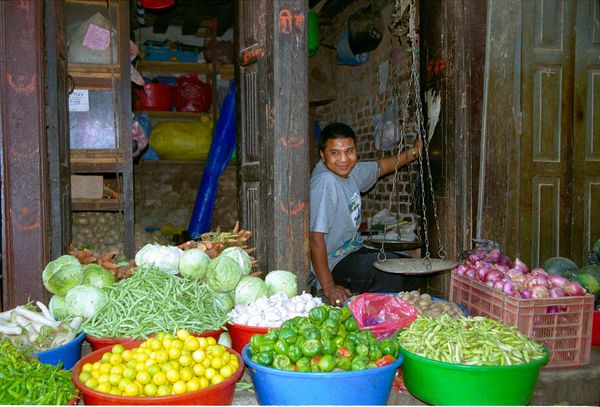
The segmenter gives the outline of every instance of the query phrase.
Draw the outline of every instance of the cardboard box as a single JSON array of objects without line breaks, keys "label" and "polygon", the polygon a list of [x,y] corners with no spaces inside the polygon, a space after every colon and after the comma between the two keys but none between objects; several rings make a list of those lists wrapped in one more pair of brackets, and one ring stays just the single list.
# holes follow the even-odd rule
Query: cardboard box
[{"label": "cardboard box", "polygon": [[71,199],[102,199],[103,195],[103,176],[97,175],[71,175]]}]

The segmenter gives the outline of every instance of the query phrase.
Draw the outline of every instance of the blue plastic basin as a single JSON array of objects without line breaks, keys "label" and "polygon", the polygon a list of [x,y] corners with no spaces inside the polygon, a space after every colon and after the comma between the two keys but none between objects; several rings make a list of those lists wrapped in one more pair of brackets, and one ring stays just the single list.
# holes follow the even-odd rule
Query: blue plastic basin
[{"label": "blue plastic basin", "polygon": [[243,348],[242,356],[250,372],[254,386],[257,400],[260,405],[386,405],[396,372],[402,363],[403,355],[399,354],[398,359],[393,363],[386,366],[359,371],[321,372],[317,373],[309,372],[286,371],[260,365],[251,360],[251,355],[248,344]]},{"label": "blue plastic basin", "polygon": [[75,339],[68,343],[61,346],[34,354],[41,363],[58,366],[57,365],[62,362],[64,370],[70,370],[81,357],[81,349],[82,343],[85,337],[85,333],[81,332]]}]

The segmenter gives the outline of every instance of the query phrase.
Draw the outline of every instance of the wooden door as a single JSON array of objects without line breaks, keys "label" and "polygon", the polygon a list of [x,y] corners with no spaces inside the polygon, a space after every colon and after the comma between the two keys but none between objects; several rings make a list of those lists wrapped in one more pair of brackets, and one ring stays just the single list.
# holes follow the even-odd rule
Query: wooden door
[{"label": "wooden door", "polygon": [[241,0],[237,2],[236,31],[239,70],[236,74],[237,84],[236,94],[238,141],[238,177],[240,210],[243,227],[254,232],[251,245],[255,247],[259,270],[264,273],[276,269],[288,270],[297,273],[300,288],[305,286],[305,278],[309,270],[308,233],[309,210],[308,205],[309,171],[308,112],[307,0]]},{"label": "wooden door", "polygon": [[519,257],[534,267],[553,255],[569,257],[582,266],[585,262],[585,255],[594,241],[600,237],[600,135],[598,122],[600,89],[598,85],[600,5],[596,0],[539,0],[531,1],[489,2],[484,105],[484,118],[478,218],[478,235],[502,242],[506,252],[513,257]]},{"label": "wooden door", "polygon": [[49,258],[53,259],[67,253],[71,239],[70,174],[67,99],[68,95],[67,82],[67,54],[62,11],[62,1],[45,0],[45,65],[47,82],[46,87],[46,122],[48,146],[49,206]]}]

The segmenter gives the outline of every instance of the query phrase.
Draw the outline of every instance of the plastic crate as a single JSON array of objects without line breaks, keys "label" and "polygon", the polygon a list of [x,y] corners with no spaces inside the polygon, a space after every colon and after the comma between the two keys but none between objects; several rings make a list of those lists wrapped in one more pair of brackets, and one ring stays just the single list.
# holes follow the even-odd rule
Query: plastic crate
[{"label": "plastic crate", "polygon": [[594,296],[590,294],[584,296],[536,299],[518,299],[506,296],[498,290],[489,287],[477,281],[452,273],[450,292],[450,300],[462,306],[466,307],[473,316],[482,316],[501,321],[507,325],[514,326],[522,333],[547,347],[551,354],[550,362],[545,367],[576,367],[589,363],[591,356],[592,323]]}]

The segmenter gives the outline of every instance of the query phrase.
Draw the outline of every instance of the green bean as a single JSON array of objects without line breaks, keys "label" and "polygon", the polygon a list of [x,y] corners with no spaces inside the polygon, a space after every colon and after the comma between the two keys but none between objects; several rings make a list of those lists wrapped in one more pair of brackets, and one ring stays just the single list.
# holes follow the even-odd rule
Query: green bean
[{"label": "green bean", "polygon": [[403,348],[426,358],[459,364],[484,366],[507,365],[526,363],[543,357],[545,353],[542,346],[521,333],[515,327],[509,327],[498,321],[482,317],[467,317],[453,318],[443,314],[441,317],[421,316],[414,321],[409,327],[399,332],[397,336],[399,343]]},{"label": "green bean", "polygon": [[82,329],[90,335],[101,337],[121,337],[144,338],[159,331],[174,332],[183,328],[193,332],[197,332],[222,328],[227,321],[227,312],[216,307],[212,291],[205,284],[169,275],[153,267],[137,268],[130,278],[119,281],[107,290],[109,301],[95,316],[84,323]]}]

